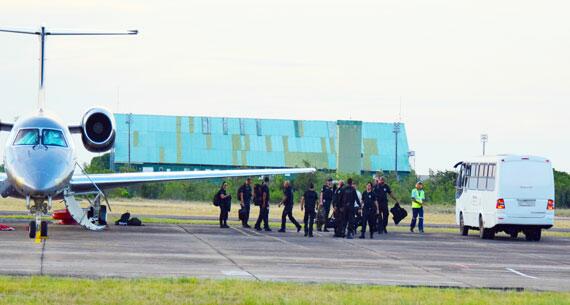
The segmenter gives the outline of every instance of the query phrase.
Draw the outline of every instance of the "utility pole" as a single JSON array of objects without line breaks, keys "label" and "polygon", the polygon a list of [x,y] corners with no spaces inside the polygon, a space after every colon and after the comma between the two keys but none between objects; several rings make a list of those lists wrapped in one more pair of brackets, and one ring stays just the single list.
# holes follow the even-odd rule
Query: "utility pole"
[{"label": "utility pole", "polygon": [[126,123],[128,126],[128,168],[130,171],[131,165],[131,129],[132,117],[132,113],[129,113],[127,117],[127,119]]},{"label": "utility pole", "polygon": [[396,122],[395,124],[394,122],[393,132],[395,136],[395,166],[394,168],[396,176],[397,181],[399,181],[398,166],[398,135],[400,131],[400,127],[401,123],[400,122]]},{"label": "utility pole", "polygon": [[486,134],[481,134],[480,138],[482,143],[482,155],[484,156],[486,152],[486,143],[488,140],[488,135]]},{"label": "utility pole", "polygon": [[408,153],[408,157],[411,158],[412,158],[413,164],[413,169],[415,172],[416,168],[415,163],[415,158],[416,152],[414,151],[409,151]]}]

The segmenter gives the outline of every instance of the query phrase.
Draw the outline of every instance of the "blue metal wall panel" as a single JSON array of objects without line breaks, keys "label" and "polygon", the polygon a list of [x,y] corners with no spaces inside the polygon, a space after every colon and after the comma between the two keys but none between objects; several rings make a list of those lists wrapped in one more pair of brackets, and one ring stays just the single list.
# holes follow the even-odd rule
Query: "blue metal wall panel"
[{"label": "blue metal wall panel", "polygon": [[[336,169],[336,160],[337,122],[280,120],[254,119],[162,116],[148,115],[131,115],[131,163],[158,163],[223,166],[276,167],[287,166],[286,159],[304,158],[314,160],[318,158],[328,163],[328,169]],[[392,123],[378,123],[364,122],[362,126],[363,146],[363,155],[373,170],[389,171],[394,169],[394,157],[395,143]],[[128,159],[128,114],[116,114],[117,134],[114,156],[116,163],[126,163]],[[398,139],[398,171],[409,171],[408,146],[405,125],[402,123]],[[374,151],[374,154],[367,154],[364,143],[368,139],[368,150]],[[287,152],[284,146],[284,140],[287,144]],[[232,150],[237,143],[237,151]],[[227,131],[223,126],[227,122]],[[270,149],[266,143],[270,140]],[[369,143],[375,143],[372,149]],[[208,121],[207,126],[202,121]],[[203,127],[210,128],[204,131]]]}]

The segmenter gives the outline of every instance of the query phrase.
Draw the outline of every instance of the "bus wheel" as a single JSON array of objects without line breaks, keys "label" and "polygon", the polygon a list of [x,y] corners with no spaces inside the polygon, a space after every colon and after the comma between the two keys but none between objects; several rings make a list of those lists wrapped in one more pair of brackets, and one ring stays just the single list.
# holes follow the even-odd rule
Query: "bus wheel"
[{"label": "bus wheel", "polygon": [[525,239],[528,241],[540,241],[541,237],[541,229],[529,229],[524,232],[525,236]]},{"label": "bus wheel", "polygon": [[460,226],[459,224],[460,234],[463,236],[467,236],[468,234],[469,228],[465,226],[464,221],[463,215],[464,214],[460,213]]},{"label": "bus wheel", "polygon": [[494,235],[494,231],[492,229],[488,229],[484,228],[484,225],[482,215],[480,215],[479,220],[480,239],[493,239],[495,234]]}]

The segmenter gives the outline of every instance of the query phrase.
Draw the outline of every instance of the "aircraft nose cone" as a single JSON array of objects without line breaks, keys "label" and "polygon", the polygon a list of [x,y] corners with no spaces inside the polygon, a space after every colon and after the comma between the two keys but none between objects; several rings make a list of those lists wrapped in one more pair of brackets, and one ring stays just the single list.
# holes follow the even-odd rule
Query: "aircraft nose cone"
[{"label": "aircraft nose cone", "polygon": [[32,190],[39,193],[47,192],[48,191],[55,186],[55,181],[54,177],[45,171],[34,170],[30,171],[26,178],[27,186]]}]

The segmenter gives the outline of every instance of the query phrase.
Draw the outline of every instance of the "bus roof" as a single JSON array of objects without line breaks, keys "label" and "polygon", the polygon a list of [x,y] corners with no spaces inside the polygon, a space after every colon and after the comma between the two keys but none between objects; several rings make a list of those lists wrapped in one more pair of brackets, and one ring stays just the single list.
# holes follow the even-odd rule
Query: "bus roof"
[{"label": "bus roof", "polygon": [[479,156],[466,159],[462,160],[463,163],[486,163],[504,161],[529,160],[533,161],[546,162],[551,162],[548,158],[538,156],[528,155],[506,154],[501,154],[497,155],[491,155]]}]

